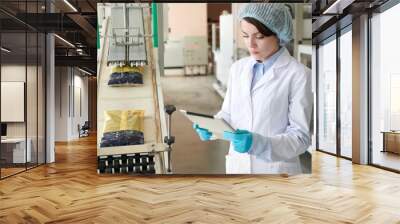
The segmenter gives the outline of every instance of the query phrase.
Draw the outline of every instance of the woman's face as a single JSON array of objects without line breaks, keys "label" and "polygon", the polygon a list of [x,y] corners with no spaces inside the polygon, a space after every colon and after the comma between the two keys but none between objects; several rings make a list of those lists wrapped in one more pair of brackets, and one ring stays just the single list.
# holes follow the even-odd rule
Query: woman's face
[{"label": "woman's face", "polygon": [[258,60],[264,61],[273,54],[279,49],[279,39],[275,35],[269,36],[265,36],[261,33],[258,30],[254,25],[242,19],[241,24],[242,35],[247,48],[251,56]]}]

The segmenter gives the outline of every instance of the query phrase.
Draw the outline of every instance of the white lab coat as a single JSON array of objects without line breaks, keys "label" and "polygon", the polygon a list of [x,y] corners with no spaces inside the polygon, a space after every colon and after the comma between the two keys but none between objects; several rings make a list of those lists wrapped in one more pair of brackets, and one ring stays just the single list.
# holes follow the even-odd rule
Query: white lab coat
[{"label": "white lab coat", "polygon": [[286,48],[284,51],[251,90],[252,74],[252,60],[249,56],[234,63],[231,68],[226,95],[221,110],[214,116],[225,119],[233,128],[247,130],[253,133],[253,143],[248,153],[239,153],[234,150],[232,143],[226,158],[226,172],[232,174],[243,174],[256,173],[271,174],[286,173],[291,175],[301,173],[299,155],[305,152],[311,143],[310,130],[313,102],[311,87],[311,71],[290,55]]}]

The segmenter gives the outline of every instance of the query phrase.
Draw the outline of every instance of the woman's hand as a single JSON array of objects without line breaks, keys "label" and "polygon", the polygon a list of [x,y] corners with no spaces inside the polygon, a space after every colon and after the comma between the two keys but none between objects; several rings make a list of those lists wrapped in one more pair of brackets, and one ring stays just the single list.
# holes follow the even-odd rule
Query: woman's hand
[{"label": "woman's hand", "polygon": [[223,135],[223,138],[232,142],[234,147],[234,150],[240,153],[245,153],[249,151],[251,147],[253,140],[252,133],[246,130],[241,130],[237,129],[235,132],[231,132],[225,131]]},{"label": "woman's hand", "polygon": [[212,132],[211,132],[207,129],[199,127],[199,125],[197,124],[193,124],[193,130],[194,128],[196,132],[197,132],[199,136],[202,141],[206,141],[210,140],[211,136],[212,136]]}]

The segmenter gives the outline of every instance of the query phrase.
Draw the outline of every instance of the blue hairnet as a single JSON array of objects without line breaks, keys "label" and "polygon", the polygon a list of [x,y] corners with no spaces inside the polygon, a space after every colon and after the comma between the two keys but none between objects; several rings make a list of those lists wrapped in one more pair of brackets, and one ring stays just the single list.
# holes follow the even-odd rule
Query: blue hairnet
[{"label": "blue hairnet", "polygon": [[248,3],[241,7],[239,14],[239,20],[247,17],[253,18],[259,21],[276,34],[280,41],[280,45],[284,45],[288,43],[292,40],[293,30],[292,18],[290,13],[288,9],[284,4],[278,3]]}]

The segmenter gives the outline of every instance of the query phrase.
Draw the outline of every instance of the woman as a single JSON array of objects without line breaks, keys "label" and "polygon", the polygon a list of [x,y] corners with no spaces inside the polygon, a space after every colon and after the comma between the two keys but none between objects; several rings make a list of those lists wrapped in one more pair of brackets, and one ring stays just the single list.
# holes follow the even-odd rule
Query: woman
[{"label": "woman", "polygon": [[[313,99],[311,88],[311,77],[310,70],[300,63],[289,54],[285,46],[292,38],[292,19],[288,10],[283,4],[271,3],[249,3],[242,7],[239,14],[241,31],[250,56],[239,60],[232,65],[226,95],[221,109],[215,117],[221,118],[228,122],[237,131],[224,133],[224,139],[231,141],[229,152],[226,158],[226,173],[269,173],[276,174],[280,173],[295,174],[301,173],[299,155],[305,152],[310,145],[310,128]],[[196,125],[194,127],[202,140],[209,140],[213,133]]]}]

